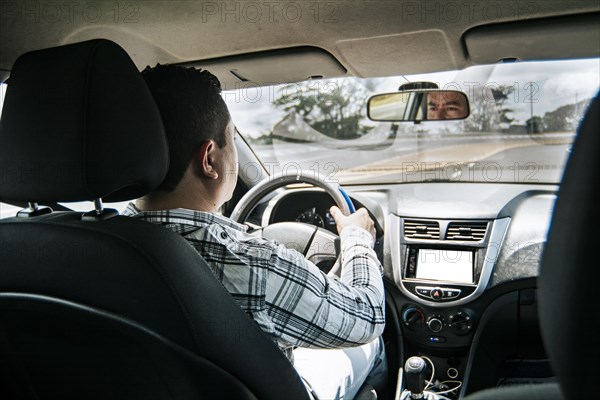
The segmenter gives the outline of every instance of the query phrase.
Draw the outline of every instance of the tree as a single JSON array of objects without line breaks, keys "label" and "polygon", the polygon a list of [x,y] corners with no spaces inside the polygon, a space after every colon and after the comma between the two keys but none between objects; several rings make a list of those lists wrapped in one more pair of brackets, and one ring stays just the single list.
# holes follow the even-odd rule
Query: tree
[{"label": "tree", "polygon": [[268,132],[266,133],[262,133],[259,137],[255,137],[250,136],[246,139],[250,142],[254,144],[270,145],[273,143],[273,139],[271,134],[272,133]]},{"label": "tree", "polygon": [[311,127],[325,135],[338,139],[355,139],[367,133],[374,127],[367,124],[365,109],[366,102],[372,91],[370,80],[362,83],[355,80],[333,80],[331,81],[315,81],[305,82],[292,86],[288,85],[280,90],[280,95],[273,104],[287,112],[300,114]]},{"label": "tree", "polygon": [[542,133],[546,131],[546,129],[543,118],[539,116],[533,116],[533,117],[527,120],[526,123],[526,129],[527,133],[531,134]]},{"label": "tree", "polygon": [[503,125],[508,126],[514,119],[510,115],[514,110],[508,106],[508,101],[514,90],[513,86],[500,85],[496,88],[490,88],[474,91],[472,100],[470,98],[471,113],[470,117],[464,122],[465,131],[478,132],[491,132],[500,131]]},{"label": "tree", "polygon": [[570,104],[562,106],[553,111],[545,113],[543,119],[548,132],[572,132],[576,129],[580,119],[584,111],[587,107],[591,99],[587,99],[575,104]]}]

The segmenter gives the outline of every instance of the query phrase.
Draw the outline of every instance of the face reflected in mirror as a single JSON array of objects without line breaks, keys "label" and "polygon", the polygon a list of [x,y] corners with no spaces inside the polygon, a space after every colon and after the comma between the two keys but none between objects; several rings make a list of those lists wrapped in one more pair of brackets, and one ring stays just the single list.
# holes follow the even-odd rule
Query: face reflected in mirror
[{"label": "face reflected in mirror", "polygon": [[447,120],[460,119],[464,118],[468,115],[469,109],[465,95],[463,93],[451,91],[442,91],[438,92],[429,92],[427,98],[427,120]]},{"label": "face reflected in mirror", "polygon": [[441,90],[410,90],[391,93],[378,94],[371,97],[368,102],[368,117],[374,121],[413,122],[419,123],[429,121],[452,120],[458,120],[467,118],[470,112],[469,101],[465,93],[459,91]]}]

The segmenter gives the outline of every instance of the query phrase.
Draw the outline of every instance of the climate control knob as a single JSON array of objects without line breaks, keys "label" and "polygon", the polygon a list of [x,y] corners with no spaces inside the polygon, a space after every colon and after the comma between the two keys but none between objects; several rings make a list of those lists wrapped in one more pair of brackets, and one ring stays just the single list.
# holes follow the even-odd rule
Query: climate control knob
[{"label": "climate control knob", "polygon": [[435,316],[430,316],[427,320],[427,325],[430,331],[434,333],[438,333],[438,332],[442,331],[444,324],[443,318],[442,317],[438,315],[433,315]]},{"label": "climate control knob", "polygon": [[403,313],[403,320],[405,325],[411,329],[424,322],[424,314],[422,310],[415,306],[411,306],[406,309]]},{"label": "climate control knob", "polygon": [[473,318],[470,313],[465,310],[460,310],[451,313],[448,318],[449,322],[449,326],[455,334],[461,336],[470,333],[473,328]]}]

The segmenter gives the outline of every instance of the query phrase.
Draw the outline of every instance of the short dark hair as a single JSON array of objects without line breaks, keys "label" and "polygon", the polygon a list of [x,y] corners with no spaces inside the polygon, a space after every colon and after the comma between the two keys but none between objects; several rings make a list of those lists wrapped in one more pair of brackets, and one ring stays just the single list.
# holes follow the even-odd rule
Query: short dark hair
[{"label": "short dark hair", "polygon": [[194,153],[207,140],[213,140],[221,149],[226,143],[224,131],[231,118],[227,107],[221,95],[221,86],[217,77],[205,70],[199,70],[192,67],[186,68],[181,66],[157,64],[154,68],[147,66],[142,74],[158,106],[164,125],[169,146],[170,162],[168,173],[163,181],[156,190],[170,192],[174,190],[181,180],[191,161]]}]

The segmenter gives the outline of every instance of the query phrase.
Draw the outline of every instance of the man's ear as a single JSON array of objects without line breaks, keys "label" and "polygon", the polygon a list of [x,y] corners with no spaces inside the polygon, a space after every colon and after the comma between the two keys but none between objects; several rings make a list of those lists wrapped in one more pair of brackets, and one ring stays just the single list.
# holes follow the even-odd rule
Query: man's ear
[{"label": "man's ear", "polygon": [[205,177],[209,179],[218,179],[219,176],[217,171],[215,168],[215,157],[216,145],[214,141],[210,140],[205,140],[194,156],[195,162],[196,170],[200,176]]}]

